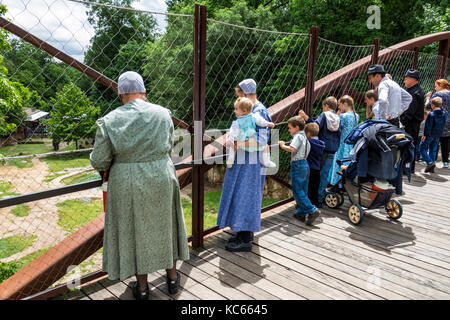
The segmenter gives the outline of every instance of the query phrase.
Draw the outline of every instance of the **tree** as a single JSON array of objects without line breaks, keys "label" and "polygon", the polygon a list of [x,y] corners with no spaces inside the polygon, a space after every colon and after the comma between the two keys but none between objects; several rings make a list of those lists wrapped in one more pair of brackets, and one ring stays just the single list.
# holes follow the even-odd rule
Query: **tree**
[{"label": "tree", "polygon": [[[18,127],[26,118],[26,114],[22,107],[23,100],[30,97],[31,93],[22,85],[7,78],[8,71],[3,62],[3,56],[0,54],[0,136],[7,136],[16,131]],[[0,32],[0,50],[3,52],[10,49],[9,43],[6,40],[7,33],[2,30]],[[4,5],[0,5],[0,14],[4,14],[6,12],[6,8]]]},{"label": "tree", "polygon": [[99,107],[94,107],[87,96],[73,83],[69,83],[63,87],[60,91],[56,93],[56,97],[52,99],[53,110],[50,113],[50,119],[44,121],[47,126],[53,140],[55,144],[63,141],[68,143],[75,141],[77,150],[78,148],[78,141],[82,138],[94,137],[96,128],[95,122],[100,112]]}]

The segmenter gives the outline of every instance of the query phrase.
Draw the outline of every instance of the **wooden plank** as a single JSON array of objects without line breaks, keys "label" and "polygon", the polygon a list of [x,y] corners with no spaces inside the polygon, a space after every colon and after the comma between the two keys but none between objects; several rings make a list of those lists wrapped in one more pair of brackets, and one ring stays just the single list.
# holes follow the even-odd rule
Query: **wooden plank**
[{"label": "wooden plank", "polygon": [[254,273],[257,270],[262,268],[259,266],[252,266],[253,272],[243,268],[243,266],[233,263],[222,256],[228,256],[233,254],[224,250],[226,252],[222,252],[221,248],[215,247],[209,248],[208,244],[212,241],[210,237],[205,240],[205,246],[206,250],[198,253],[199,257],[219,266],[219,268],[224,269],[234,274],[243,280],[248,282],[264,290],[281,299],[302,300],[306,299],[301,296],[280,286],[277,284],[266,279],[265,275]]},{"label": "wooden plank", "polygon": [[[153,273],[148,275],[149,288],[150,290],[149,300],[171,300],[173,299],[169,295],[164,293],[161,288],[161,285],[158,287],[154,285],[157,278],[159,278],[159,275]],[[125,284],[131,289],[132,289],[132,283],[137,280],[134,276],[129,278],[122,281]]]},{"label": "wooden plank", "polygon": [[135,300],[134,295],[133,297],[132,289],[123,282],[118,280],[113,281],[108,279],[109,278],[106,278],[99,281],[100,284],[120,300]]},{"label": "wooden plank", "polygon": [[[450,295],[434,290],[433,294],[428,295],[422,294],[423,287],[409,280],[393,275],[389,272],[383,272],[379,268],[375,268],[373,263],[361,263],[360,261],[341,255],[329,250],[325,250],[318,246],[309,245],[307,240],[300,238],[297,230],[286,225],[285,224],[283,233],[273,230],[268,234],[264,235],[262,239],[271,243],[279,245],[289,250],[306,256],[317,261],[351,274],[363,280],[368,281],[369,284],[377,283],[379,286],[405,296],[410,299],[431,299],[437,295],[442,299],[448,299]],[[374,275],[370,273],[376,271]],[[259,238],[258,242],[262,241]]]},{"label": "wooden plank", "polygon": [[[274,272],[285,278],[303,285],[310,291],[317,292],[327,297],[311,297],[311,299],[316,298],[324,300],[325,299],[356,300],[356,298],[346,293],[326,284],[322,283],[302,274],[295,270],[278,263],[277,261],[273,261],[259,255],[258,247],[252,255],[246,254],[239,254],[239,257],[246,259],[252,262],[256,260],[265,266],[264,272]],[[217,234],[216,237],[221,238],[221,242],[216,244],[223,246],[227,237],[225,234]],[[240,264],[248,264],[248,262],[244,261]]]},{"label": "wooden plank", "polygon": [[[345,246],[348,242],[364,252],[368,252],[381,260],[390,260],[395,265],[400,266],[406,270],[413,270],[421,274],[425,278],[440,281],[446,283],[449,278],[446,274],[446,272],[422,262],[400,254],[388,252],[382,247],[381,248],[370,240],[356,234],[349,238],[350,232],[325,223],[321,223],[320,228],[303,225],[299,227],[308,230],[309,234],[316,234],[320,237],[326,237],[339,242]],[[293,221],[292,215],[293,210],[281,213],[273,218],[275,219],[279,218],[288,221]],[[428,271],[426,268],[433,269]]]},{"label": "wooden plank", "polygon": [[74,289],[76,290],[71,290],[67,292],[60,294],[54,297],[49,299],[50,300],[79,300],[83,298],[87,297],[87,296],[84,292],[79,289]]},{"label": "wooden plank", "polygon": [[[396,276],[397,283],[404,284],[403,280],[408,280],[422,287],[420,290],[426,289],[424,293],[434,297],[439,296],[443,293],[448,294],[448,289],[450,282],[447,284],[436,281],[429,280],[425,278],[423,269],[415,268],[407,264],[399,266],[400,262],[385,256],[374,254],[370,251],[361,248],[356,246],[350,245],[343,241],[336,241],[335,239],[311,232],[306,235],[302,233],[298,233],[295,237],[303,240],[302,246],[313,248],[316,252],[328,255],[330,251],[335,253],[334,258],[339,260],[348,261],[351,263],[360,262],[366,265],[370,265],[380,269],[380,271],[385,272],[390,275]],[[297,227],[297,221],[290,222],[294,227]],[[406,270],[399,267],[405,268],[406,265]]]},{"label": "wooden plank", "polygon": [[85,287],[80,288],[85,294],[89,296],[90,299],[95,300],[117,300],[119,299],[101,285],[97,282],[95,282]]},{"label": "wooden plank", "polygon": [[199,257],[195,253],[191,253],[191,259],[187,262],[196,268],[197,268],[212,276],[217,278],[221,283],[224,283],[244,293],[250,297],[250,299],[261,300],[279,300],[279,298],[251,284],[246,282],[227,271],[218,267],[215,265]]},{"label": "wooden plank", "polygon": [[[370,233],[370,227],[365,226],[363,224],[351,228],[351,234],[358,234],[368,239],[372,239],[376,243],[385,248],[385,250],[394,251],[401,254],[409,256],[413,258],[444,269],[450,270],[450,263],[443,261],[438,258],[442,258],[443,257],[433,258],[438,254],[434,253],[433,255],[424,250],[420,250],[420,248],[415,248],[412,242],[407,246],[402,247],[403,242],[397,243],[388,240],[391,238],[384,237],[375,233]],[[331,213],[325,209],[326,210],[322,210],[322,216],[328,216],[332,219],[326,219],[325,224],[332,224],[335,226],[344,226],[344,223],[347,224],[348,229],[348,222],[344,222],[343,221],[342,217],[337,217],[335,212]]]}]

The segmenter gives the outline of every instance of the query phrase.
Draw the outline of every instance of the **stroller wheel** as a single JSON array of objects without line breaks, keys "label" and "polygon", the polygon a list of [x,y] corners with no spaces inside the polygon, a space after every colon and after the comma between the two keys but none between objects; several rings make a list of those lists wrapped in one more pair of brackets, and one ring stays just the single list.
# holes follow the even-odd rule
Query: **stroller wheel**
[{"label": "stroller wheel", "polygon": [[341,206],[344,202],[345,201],[344,196],[342,193],[337,193],[338,199],[339,197],[339,202],[338,206]]},{"label": "stroller wheel", "polygon": [[359,204],[352,204],[349,209],[348,212],[348,216],[351,223],[355,225],[359,225],[361,223],[364,216],[364,212],[362,208]]},{"label": "stroller wheel", "polygon": [[395,199],[393,199],[388,201],[385,208],[389,218],[396,220],[400,218],[402,216],[403,210],[401,203],[397,200]]},{"label": "stroller wheel", "polygon": [[340,201],[341,199],[337,193],[331,192],[329,193],[327,193],[325,197],[325,202],[328,207],[332,209],[338,208],[340,205]]}]

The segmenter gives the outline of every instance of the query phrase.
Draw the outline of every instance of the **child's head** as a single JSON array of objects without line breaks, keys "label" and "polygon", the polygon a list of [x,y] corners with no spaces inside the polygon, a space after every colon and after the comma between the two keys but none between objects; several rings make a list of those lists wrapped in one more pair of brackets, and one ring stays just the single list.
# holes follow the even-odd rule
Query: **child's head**
[{"label": "child's head", "polygon": [[348,95],[345,95],[341,97],[338,102],[339,106],[339,109],[342,111],[347,111],[354,110],[354,101],[352,97]]},{"label": "child's head", "polygon": [[245,93],[244,92],[238,84],[235,88],[235,93],[238,98],[240,98],[245,97]]},{"label": "child's head", "polygon": [[291,135],[293,135],[299,131],[304,130],[305,126],[305,121],[302,117],[298,116],[293,116],[295,117],[291,117],[288,121],[288,129]]},{"label": "child's head", "polygon": [[324,99],[322,103],[322,107],[324,112],[329,111],[336,111],[338,106],[338,103],[336,98],[332,96],[330,96],[325,99]]},{"label": "child's head", "polygon": [[378,96],[377,92],[374,91],[376,90],[368,90],[365,94],[364,99],[365,104],[366,102],[366,106],[370,107],[374,105],[377,100],[378,102]]},{"label": "child's head", "polygon": [[253,104],[251,100],[247,98],[243,97],[238,97],[240,98],[237,98],[234,104],[234,110],[236,117],[238,117],[250,114],[252,110],[253,106]]},{"label": "child's head", "polygon": [[431,100],[431,107],[433,110],[438,109],[440,109],[442,106],[443,102],[441,97],[436,97]]},{"label": "child's head", "polygon": [[310,123],[306,124],[304,129],[305,131],[306,137],[309,139],[313,137],[317,137],[319,133],[319,125],[315,122]]}]

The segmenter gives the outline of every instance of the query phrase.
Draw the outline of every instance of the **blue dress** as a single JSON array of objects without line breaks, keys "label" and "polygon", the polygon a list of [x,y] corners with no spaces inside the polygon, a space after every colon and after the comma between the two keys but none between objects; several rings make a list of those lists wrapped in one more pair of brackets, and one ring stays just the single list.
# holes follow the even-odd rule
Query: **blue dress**
[{"label": "blue dress", "polygon": [[348,111],[340,115],[340,121],[342,125],[342,131],[340,139],[340,144],[338,149],[334,155],[333,163],[329,172],[328,180],[331,185],[335,185],[340,180],[341,176],[336,173],[341,170],[339,164],[338,166],[337,160],[348,157],[350,156],[350,152],[354,146],[344,143],[345,139],[348,135],[357,125],[359,121],[359,116],[360,115],[356,114],[356,122],[355,117],[353,111]]},{"label": "blue dress", "polygon": [[[265,176],[262,172],[265,172],[265,168],[261,166],[259,159],[260,154],[258,151],[250,152],[239,148],[236,152],[236,161],[231,168],[226,168],[220,203],[218,212],[217,223],[221,229],[228,227],[234,232],[244,231],[259,232],[261,223],[261,213],[262,197],[264,188]],[[264,128],[256,127],[256,139],[261,146],[267,143],[267,132]],[[252,113],[259,112],[266,120],[271,118],[266,108],[259,102],[253,108]]]}]

